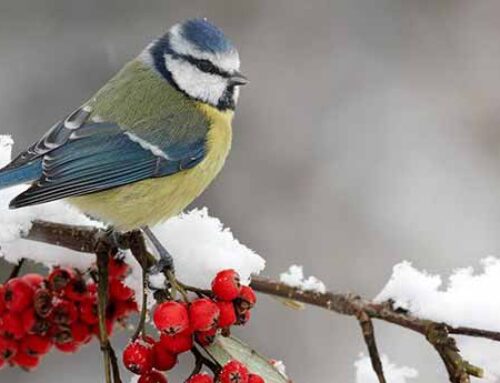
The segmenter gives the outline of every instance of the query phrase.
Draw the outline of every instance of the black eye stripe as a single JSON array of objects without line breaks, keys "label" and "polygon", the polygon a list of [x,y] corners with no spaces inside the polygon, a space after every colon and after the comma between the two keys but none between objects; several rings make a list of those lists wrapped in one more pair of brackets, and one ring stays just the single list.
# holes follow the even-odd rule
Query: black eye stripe
[{"label": "black eye stripe", "polygon": [[186,55],[180,55],[180,57],[195,66],[201,71],[207,73],[214,74],[218,75],[222,77],[229,78],[232,76],[227,72],[216,66],[208,60],[204,59],[198,59],[192,56]]}]

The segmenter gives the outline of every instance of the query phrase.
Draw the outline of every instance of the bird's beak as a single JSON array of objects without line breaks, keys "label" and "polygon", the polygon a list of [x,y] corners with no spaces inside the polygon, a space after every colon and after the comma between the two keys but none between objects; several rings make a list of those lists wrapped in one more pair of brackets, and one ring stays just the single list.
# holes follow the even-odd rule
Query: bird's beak
[{"label": "bird's beak", "polygon": [[231,83],[234,85],[238,86],[242,86],[248,84],[249,80],[244,75],[237,71],[235,71],[230,78]]}]

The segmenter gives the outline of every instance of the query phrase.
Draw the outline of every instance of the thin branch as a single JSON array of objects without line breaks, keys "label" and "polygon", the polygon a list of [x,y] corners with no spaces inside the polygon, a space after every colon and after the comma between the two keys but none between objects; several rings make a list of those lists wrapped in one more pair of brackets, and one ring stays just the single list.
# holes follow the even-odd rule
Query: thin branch
[{"label": "thin branch", "polygon": [[376,342],[373,323],[371,319],[366,313],[362,311],[357,316],[358,321],[361,327],[363,336],[368,350],[373,370],[376,374],[379,381],[379,383],[386,383],[386,381],[383,370],[383,367]]},{"label": "thin branch", "polygon": [[498,332],[490,331],[467,327],[457,327],[447,326],[448,333],[453,334],[468,336],[474,337],[485,338],[496,341],[500,341],[500,333]]},{"label": "thin branch", "polygon": [[[276,281],[254,276],[251,285],[256,291],[266,294],[289,299],[323,308],[344,315],[353,316],[358,318],[361,312],[363,316],[360,322],[372,358],[372,362],[381,382],[382,370],[379,366],[373,328],[371,321],[375,319],[396,325],[422,334],[438,353],[443,361],[448,372],[450,383],[470,383],[470,376],[480,377],[483,373],[480,368],[472,365],[462,358],[451,334],[471,336],[500,341],[500,333],[491,331],[465,327],[455,327],[445,323],[440,323],[417,317],[406,311],[395,309],[391,302],[373,302],[362,298],[354,294],[345,294],[328,292],[322,293],[297,289]],[[94,252],[96,245],[102,237],[103,231],[92,227],[73,226],[40,221],[34,221],[31,230],[23,235],[25,239],[54,244],[81,252]],[[137,244],[137,240],[130,232],[119,236],[120,248],[132,248]],[[148,268],[154,264],[155,259],[148,256]]]},{"label": "thin branch", "polygon": [[122,383],[122,381],[120,375],[119,367],[118,362],[115,351],[114,350],[110,343],[109,342],[108,346],[112,371],[114,383]]},{"label": "thin branch", "polygon": [[191,351],[192,353],[195,357],[196,362],[195,364],[195,368],[192,374],[193,375],[200,371],[202,366],[204,365],[206,366],[217,376],[221,369],[221,366],[217,363],[209,359],[209,358],[202,354],[202,352],[198,349],[196,345],[192,347]]},{"label": "thin branch", "polygon": [[100,241],[96,247],[95,251],[97,256],[98,278],[98,307],[99,329],[99,337],[103,359],[105,374],[105,383],[112,383],[111,368],[111,360],[109,343],[107,330],[106,319],[107,298],[108,292],[108,272],[109,250],[104,241]]},{"label": "thin branch", "polygon": [[14,265],[8,278],[7,281],[14,278],[18,277],[21,270],[26,260],[25,258],[21,258],[16,265]]},{"label": "thin branch", "polygon": [[147,273],[148,267],[148,261],[146,247],[144,242],[144,238],[140,234],[138,231],[133,233],[138,237],[134,238],[133,243],[136,245],[131,246],[132,253],[141,266],[142,270],[142,303],[139,320],[135,331],[133,337],[132,335],[132,340],[136,340],[140,335],[144,333],[146,319],[147,313],[147,300],[148,296],[147,292],[148,284],[148,277]]}]

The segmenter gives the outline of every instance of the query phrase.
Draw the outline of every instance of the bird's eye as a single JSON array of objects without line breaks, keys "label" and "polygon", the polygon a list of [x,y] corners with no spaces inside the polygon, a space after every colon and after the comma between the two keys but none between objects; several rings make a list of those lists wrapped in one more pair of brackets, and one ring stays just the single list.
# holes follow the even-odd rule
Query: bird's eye
[{"label": "bird's eye", "polygon": [[216,71],[216,69],[212,63],[210,61],[206,60],[198,60],[197,65],[197,66],[201,71],[211,73]]}]

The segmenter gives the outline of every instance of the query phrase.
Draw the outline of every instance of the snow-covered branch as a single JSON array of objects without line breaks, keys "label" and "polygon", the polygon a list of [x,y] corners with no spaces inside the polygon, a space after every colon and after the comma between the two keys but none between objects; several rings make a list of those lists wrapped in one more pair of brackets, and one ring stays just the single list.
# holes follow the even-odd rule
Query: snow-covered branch
[{"label": "snow-covered branch", "polygon": [[[423,335],[429,343],[436,351],[442,360],[447,370],[450,382],[455,383],[463,383],[470,382],[470,376],[482,377],[483,371],[480,367],[474,366],[463,358],[452,334],[484,338],[496,341],[500,340],[499,332],[470,327],[458,326],[417,316],[390,299],[373,301],[364,299],[356,294],[335,293],[321,290],[308,290],[280,282],[256,276],[252,278],[251,285],[255,290],[265,294],[271,295],[320,307],[341,314],[355,317],[361,325],[373,367],[377,374],[379,382],[386,382],[382,369],[382,363],[376,346],[372,320],[378,320],[390,323],[405,328]],[[34,221],[29,231],[22,234],[25,239],[58,245],[79,252],[95,252],[95,248],[106,233],[100,229],[92,227],[67,225],[41,221]],[[119,242],[120,247],[131,247],[130,234],[124,234],[113,237]]]}]

